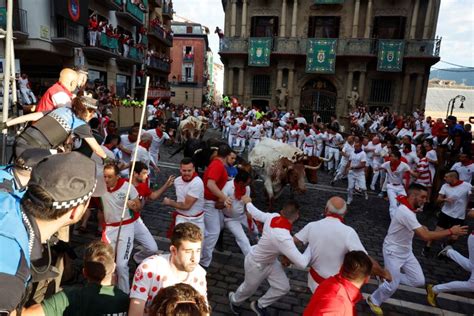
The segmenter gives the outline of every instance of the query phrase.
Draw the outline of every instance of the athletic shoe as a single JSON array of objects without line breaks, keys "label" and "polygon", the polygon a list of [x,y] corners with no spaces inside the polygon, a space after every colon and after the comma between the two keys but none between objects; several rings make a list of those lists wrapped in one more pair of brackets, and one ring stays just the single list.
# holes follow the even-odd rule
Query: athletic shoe
[{"label": "athletic shoe", "polygon": [[383,315],[383,311],[380,306],[375,305],[371,300],[371,296],[369,295],[366,300],[366,302],[369,306],[372,312],[377,315],[380,316],[382,316]]},{"label": "athletic shoe", "polygon": [[349,205],[352,203],[352,198],[348,198],[346,204]]},{"label": "athletic shoe", "polygon": [[233,292],[229,292],[228,294],[229,306],[231,310],[235,315],[239,315],[241,312],[241,308],[236,305],[232,302],[232,299],[235,293]]},{"label": "athletic shoe", "polygon": [[371,185],[370,188],[372,191],[375,191],[376,189],[374,185]]},{"label": "athletic shoe", "polygon": [[368,194],[366,191],[364,195],[365,195],[365,200],[368,200],[369,198]]},{"label": "athletic shoe", "polygon": [[427,300],[430,305],[434,307],[437,307],[437,303],[436,301],[437,295],[433,290],[433,285],[431,284],[427,284],[426,286],[427,296]]},{"label": "athletic shoe", "polygon": [[261,316],[265,316],[269,315],[266,308],[260,308],[258,304],[258,301],[252,301],[250,304],[250,309],[255,312],[256,315]]},{"label": "athletic shoe", "polygon": [[450,245],[445,246],[440,252],[439,252],[437,256],[440,257],[447,257],[447,254],[448,250],[452,250],[454,248]]}]

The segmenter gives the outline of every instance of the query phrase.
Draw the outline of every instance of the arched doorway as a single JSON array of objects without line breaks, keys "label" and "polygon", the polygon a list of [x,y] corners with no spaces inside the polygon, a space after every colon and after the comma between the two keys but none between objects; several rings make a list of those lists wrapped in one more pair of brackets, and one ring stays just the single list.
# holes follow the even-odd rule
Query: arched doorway
[{"label": "arched doorway", "polygon": [[330,122],[330,116],[336,113],[337,94],[337,90],[331,82],[322,78],[316,78],[308,81],[303,87],[301,91],[300,112],[308,121],[312,121],[313,110],[314,111],[318,112],[323,122]]},{"label": "arched doorway", "polygon": [[251,103],[253,105],[251,106],[256,106],[261,110],[264,112],[267,112],[269,109],[269,100],[255,99],[253,99]]}]

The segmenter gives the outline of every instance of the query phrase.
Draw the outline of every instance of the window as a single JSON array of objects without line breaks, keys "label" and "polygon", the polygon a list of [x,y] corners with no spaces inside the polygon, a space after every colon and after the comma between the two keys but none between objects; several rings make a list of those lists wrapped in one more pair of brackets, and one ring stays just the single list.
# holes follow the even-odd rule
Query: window
[{"label": "window", "polygon": [[308,38],[338,38],[339,36],[340,17],[335,16],[323,17],[317,16],[313,16],[309,18],[308,33]]},{"label": "window", "polygon": [[188,65],[184,65],[183,67],[182,78],[181,82],[194,82],[194,67]]},{"label": "window", "polygon": [[118,74],[116,77],[116,94],[120,97],[124,97],[128,94],[130,94],[130,76],[122,75]]},{"label": "window", "polygon": [[271,37],[278,36],[278,17],[273,16],[257,17],[252,17],[251,22],[251,37]]},{"label": "window", "polygon": [[266,75],[255,75],[253,78],[253,95],[256,96],[269,96],[270,94],[270,76]]},{"label": "window", "polygon": [[373,34],[373,38],[386,39],[404,39],[405,35],[406,17],[398,16],[376,16],[374,19]]},{"label": "window", "polygon": [[194,59],[194,50],[192,46],[184,46],[183,49],[183,61],[186,62],[192,62]]},{"label": "window", "polygon": [[187,26],[186,29],[186,33],[188,34],[192,34],[193,32],[193,27],[191,26]]},{"label": "window", "polygon": [[392,102],[392,94],[393,80],[388,80],[372,79],[371,82],[371,88],[369,102],[374,104],[383,104],[390,105]]}]

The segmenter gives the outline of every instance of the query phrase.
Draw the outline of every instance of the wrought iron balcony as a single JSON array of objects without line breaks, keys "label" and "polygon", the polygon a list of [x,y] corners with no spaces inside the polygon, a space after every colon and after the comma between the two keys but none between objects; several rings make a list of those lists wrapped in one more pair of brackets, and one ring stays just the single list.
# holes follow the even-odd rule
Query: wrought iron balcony
[{"label": "wrought iron balcony", "polygon": [[149,28],[148,34],[154,37],[159,40],[164,44],[169,47],[172,47],[173,43],[173,36],[167,32],[162,27],[158,25],[154,25],[150,23]]},{"label": "wrought iron balcony", "polygon": [[136,25],[143,25],[145,17],[145,13],[141,10],[139,6],[135,4],[133,4],[131,0],[127,0],[124,6],[121,11],[117,11],[116,14],[119,17],[123,18]]},{"label": "wrought iron balcony", "polygon": [[85,45],[84,36],[84,26],[74,23],[73,22],[58,16],[56,22],[56,30],[55,35],[51,39],[53,43],[75,47],[80,47]]},{"label": "wrought iron balcony", "polygon": [[173,15],[174,13],[173,9],[172,2],[168,3],[163,3],[162,10],[162,16],[167,17],[170,19],[173,19]]},{"label": "wrought iron balcony", "polygon": [[410,40],[406,42],[405,47],[405,57],[439,57],[440,51],[441,41],[441,37],[436,39],[428,40]]},{"label": "wrought iron balcony", "polygon": [[167,73],[171,72],[170,71],[170,63],[168,62],[166,62],[158,58],[152,56],[148,58],[147,59],[147,63],[146,63],[148,67],[153,69]]},{"label": "wrought iron balcony", "polygon": [[[14,7],[13,12],[13,22],[12,20],[13,35],[17,40],[22,41],[27,39],[29,35],[27,25],[27,11]],[[0,7],[0,11],[4,19],[0,20],[0,27],[6,30],[6,7]]]},{"label": "wrought iron balcony", "polygon": [[248,52],[248,41],[249,40],[240,38],[234,37],[236,38],[226,38],[220,39],[220,53],[241,54],[247,54]]}]

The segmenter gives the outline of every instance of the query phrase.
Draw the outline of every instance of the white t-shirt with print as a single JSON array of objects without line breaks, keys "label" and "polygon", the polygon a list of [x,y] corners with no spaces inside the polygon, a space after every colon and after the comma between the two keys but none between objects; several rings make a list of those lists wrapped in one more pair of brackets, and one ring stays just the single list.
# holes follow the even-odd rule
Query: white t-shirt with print
[{"label": "white t-shirt with print", "polygon": [[187,216],[195,216],[203,212],[204,208],[204,185],[202,179],[198,176],[189,182],[184,182],[181,176],[176,178],[174,182],[175,190],[176,190],[177,202],[184,202],[187,195],[197,199],[190,209],[186,211],[181,210],[177,209],[176,211],[181,214]]},{"label": "white t-shirt with print", "polygon": [[469,199],[472,189],[471,184],[464,182],[456,186],[452,186],[446,183],[440,188],[439,194],[443,195],[453,201],[451,202],[445,201],[442,207],[441,211],[447,215],[453,218],[461,219],[465,219],[467,204],[468,206]]},{"label": "white t-shirt with print", "polygon": [[[128,182],[124,182],[117,190],[111,192],[109,191],[105,192],[101,197],[101,202],[102,200],[105,222],[108,223],[115,223],[120,222],[123,208],[124,207],[125,199],[129,184]],[[133,185],[130,189],[129,200],[137,199],[138,193]],[[131,212],[127,210],[125,213],[124,221],[125,220],[132,218]]]}]

